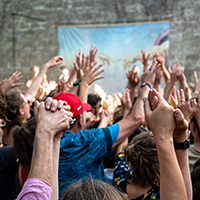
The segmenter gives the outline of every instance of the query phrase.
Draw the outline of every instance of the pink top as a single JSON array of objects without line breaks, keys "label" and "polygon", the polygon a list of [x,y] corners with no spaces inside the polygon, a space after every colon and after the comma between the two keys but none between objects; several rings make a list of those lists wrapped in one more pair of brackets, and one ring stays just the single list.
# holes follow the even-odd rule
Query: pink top
[{"label": "pink top", "polygon": [[21,191],[16,200],[49,200],[51,197],[52,189],[50,185],[46,182],[40,179],[35,178],[31,178],[26,181]]}]

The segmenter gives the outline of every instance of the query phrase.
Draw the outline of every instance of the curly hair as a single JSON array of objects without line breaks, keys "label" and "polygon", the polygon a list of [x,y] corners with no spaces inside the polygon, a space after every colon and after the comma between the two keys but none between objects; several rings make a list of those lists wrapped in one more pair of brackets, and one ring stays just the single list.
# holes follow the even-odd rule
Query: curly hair
[{"label": "curly hair", "polygon": [[139,185],[143,187],[150,187],[148,186],[158,187],[159,185],[159,177],[160,179],[159,170],[159,165],[157,151],[153,135],[151,132],[143,132],[133,138],[130,144],[127,144],[124,149],[124,152],[126,156],[129,163],[130,167],[129,173],[127,175],[127,179],[129,183],[131,182],[135,184]]},{"label": "curly hair", "polygon": [[14,90],[10,90],[6,92],[5,91],[1,91],[0,96],[0,118],[5,120],[6,122],[5,133],[8,134],[13,126],[17,125],[20,126],[23,124],[23,120],[21,116],[20,117],[19,109],[23,106],[24,102],[24,100],[22,96],[20,95],[22,94],[20,90],[16,90],[16,89]]},{"label": "curly hair", "polygon": [[72,184],[73,185],[68,186],[66,190],[64,192],[60,200],[103,200],[101,199],[108,200],[128,200],[128,198],[126,198],[124,194],[119,191],[114,187],[102,181],[94,179],[90,176],[90,178],[84,179]]}]

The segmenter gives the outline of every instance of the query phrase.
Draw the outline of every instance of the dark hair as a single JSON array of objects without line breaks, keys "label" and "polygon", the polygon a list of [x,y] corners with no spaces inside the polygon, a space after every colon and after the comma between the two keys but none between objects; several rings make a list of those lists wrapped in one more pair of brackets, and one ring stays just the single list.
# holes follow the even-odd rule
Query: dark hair
[{"label": "dark hair", "polygon": [[124,149],[124,152],[130,165],[130,170],[127,176],[128,181],[141,186],[143,187],[147,187],[151,186],[156,187],[159,185],[159,165],[157,151],[153,135],[151,132],[143,132],[133,138],[130,144],[127,144]]},{"label": "dark hair", "polygon": [[[200,137],[200,129],[197,121],[195,117],[194,116],[191,118],[191,122],[195,122],[194,123],[197,128],[198,132],[198,136]],[[198,98],[193,98],[191,99],[195,99],[198,104]]]},{"label": "dark hair", "polygon": [[71,185],[67,187],[67,188],[64,192],[61,198],[61,200],[127,200],[127,199],[124,194],[120,192],[115,188],[113,186],[106,183],[102,181],[94,179],[93,180],[92,178],[93,177],[82,180],[78,181],[78,182]]},{"label": "dark hair", "polygon": [[193,191],[193,200],[199,200],[200,198],[200,159],[198,159],[195,163],[193,167],[193,170],[191,174],[192,183]]},{"label": "dark hair", "polygon": [[6,92],[5,91],[1,91],[0,96],[0,118],[5,120],[6,121],[6,125],[5,130],[6,134],[10,134],[9,133],[12,127],[16,125],[21,126],[22,126],[23,122],[23,120],[21,116],[20,117],[19,109],[23,107],[24,101],[23,97],[20,95],[22,94],[20,90],[16,90],[10,90]]},{"label": "dark hair", "polygon": [[22,127],[17,127],[14,131],[14,136],[13,134],[14,142],[14,148],[16,156],[19,160],[19,162],[24,168],[27,173],[30,169],[32,155],[33,147],[34,135],[35,137],[36,123],[35,118],[32,118],[27,121],[27,123]]},{"label": "dark hair", "polygon": [[[115,163],[116,151],[117,147],[113,148],[112,148],[110,152],[107,156],[103,157],[103,160],[104,168],[113,168],[115,167]],[[130,143],[133,138],[134,137],[139,134],[143,132],[144,132],[144,128],[140,127],[139,127],[132,133],[134,134],[131,134],[128,138],[128,140]]]},{"label": "dark hair", "polygon": [[113,116],[113,124],[121,120],[122,120],[123,117],[122,112],[122,107],[123,106],[119,105],[115,108]]},{"label": "dark hair", "polygon": [[94,94],[88,94],[88,102],[92,107],[93,109],[98,103],[99,102],[101,101],[101,99],[98,95]]}]

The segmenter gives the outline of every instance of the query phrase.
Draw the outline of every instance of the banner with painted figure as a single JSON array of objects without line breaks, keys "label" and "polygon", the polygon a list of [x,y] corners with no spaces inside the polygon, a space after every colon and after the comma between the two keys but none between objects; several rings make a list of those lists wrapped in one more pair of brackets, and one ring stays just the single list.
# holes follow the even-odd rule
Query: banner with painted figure
[{"label": "banner with painted figure", "polygon": [[126,76],[126,72],[130,69],[135,65],[139,66],[142,72],[143,67],[141,61],[142,57],[141,50],[142,49],[146,50],[146,54],[151,53],[150,62],[153,54],[156,50],[160,53],[164,52],[167,59],[169,47],[169,32],[170,22],[159,22],[155,23],[143,23],[139,24],[117,25],[108,25],[84,27],[58,27],[58,41],[59,47],[58,54],[64,57],[64,63],[71,71],[75,60],[76,53],[81,47],[84,53],[88,54],[92,46],[93,45],[97,46],[98,50],[97,57],[98,64],[102,63],[105,71],[103,75],[105,79],[99,80],[95,83],[99,84],[107,93],[112,95],[115,93],[120,92],[122,93],[126,87],[128,82]]}]

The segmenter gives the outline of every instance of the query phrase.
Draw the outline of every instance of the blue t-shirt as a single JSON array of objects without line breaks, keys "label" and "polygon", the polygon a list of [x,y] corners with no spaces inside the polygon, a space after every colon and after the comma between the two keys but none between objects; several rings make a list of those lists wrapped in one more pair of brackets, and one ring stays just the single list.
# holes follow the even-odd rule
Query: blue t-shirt
[{"label": "blue t-shirt", "polygon": [[92,175],[93,178],[105,181],[103,162],[102,157],[106,156],[109,151],[110,151],[118,136],[119,130],[119,126],[117,123],[107,128],[97,129],[90,129],[88,130],[84,129],[77,133],[69,131],[64,132],[60,144],[60,148],[59,171],[59,192],[60,198],[68,185],[70,185],[73,181],[77,181],[90,175]]}]

